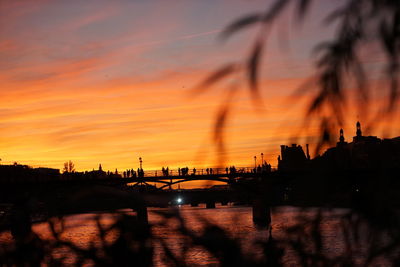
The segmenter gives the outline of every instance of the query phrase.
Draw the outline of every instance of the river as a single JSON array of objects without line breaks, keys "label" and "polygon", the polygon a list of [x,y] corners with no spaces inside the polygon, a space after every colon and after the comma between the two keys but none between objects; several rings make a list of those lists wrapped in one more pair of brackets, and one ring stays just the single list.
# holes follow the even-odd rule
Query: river
[{"label": "river", "polygon": [[[259,229],[252,222],[251,208],[246,206],[218,206],[214,209],[207,209],[202,204],[198,207],[182,206],[177,207],[187,226],[197,235],[203,231],[205,224],[215,224],[228,232],[230,236],[240,241],[245,255],[254,259],[263,258],[263,252],[257,241],[267,241],[269,237],[269,231],[265,229]],[[111,225],[120,214],[85,214],[68,216],[64,218],[64,230],[62,236],[63,240],[70,241],[82,248],[87,248],[91,246],[100,247],[99,233],[96,218],[104,228]],[[341,229],[340,216],[347,213],[346,209],[323,210],[319,228],[323,239],[322,253],[331,258],[344,254],[349,249],[344,241],[345,237]],[[292,226],[299,225],[305,229],[309,227],[302,222],[304,218],[309,219],[314,218],[319,210],[311,208],[304,210],[293,207],[280,207],[272,210],[272,232],[274,239],[284,239],[287,235],[287,229]],[[185,240],[177,229],[178,224],[176,220],[170,220],[169,224],[165,226],[158,225],[163,218],[157,213],[167,210],[159,208],[149,208],[149,220],[154,236],[164,240],[173,253],[179,255],[185,245]],[[217,260],[201,247],[193,247],[188,250],[185,260],[187,264],[195,266],[217,266]],[[358,250],[353,256],[354,263],[363,265],[369,248],[368,241],[361,238],[360,242],[364,246],[359,246],[352,241]],[[287,266],[296,266],[299,260],[298,255],[289,247],[285,252],[282,263]],[[66,249],[54,249],[55,258],[64,258],[63,262],[67,265],[72,265],[75,261],[75,257]],[[43,239],[50,239],[51,234],[47,223],[38,223],[33,226],[33,230]],[[154,260],[155,266],[166,266],[160,243],[154,243]],[[11,237],[10,233],[4,233],[0,236],[1,242],[10,241]],[[116,234],[111,231],[105,238],[109,242],[114,242]],[[384,258],[375,263],[379,266],[391,266]],[[89,261],[84,264],[88,266],[93,264]]]}]

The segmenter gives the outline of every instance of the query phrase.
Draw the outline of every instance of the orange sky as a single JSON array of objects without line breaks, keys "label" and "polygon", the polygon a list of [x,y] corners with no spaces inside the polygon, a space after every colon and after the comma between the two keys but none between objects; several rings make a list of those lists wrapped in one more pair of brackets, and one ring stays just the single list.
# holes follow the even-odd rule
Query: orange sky
[{"label": "orange sky", "polygon": [[[138,157],[143,157],[144,169],[159,169],[163,166],[175,167],[212,166],[216,164],[218,155],[211,139],[215,115],[224,98],[224,87],[230,80],[199,95],[190,94],[191,89],[221,64],[244,58],[255,31],[245,31],[224,44],[217,41],[218,33],[234,19],[265,6],[265,1],[167,1],[58,1],[0,1],[0,125],[0,155],[3,163],[17,162],[34,166],[47,166],[61,169],[65,161],[72,160],[79,171],[97,168],[99,163],[107,170],[138,168]],[[301,29],[279,21],[268,48],[268,53],[262,68],[262,96],[265,107],[262,111],[255,109],[244,87],[233,100],[231,115],[226,129],[227,163],[251,167],[254,156],[263,152],[265,159],[275,166],[280,144],[288,144],[302,122],[305,101],[288,101],[289,94],[312,74],[310,52],[314,43],[332,36],[332,27],[320,26],[318,22],[332,5],[331,1],[323,1],[316,5],[310,18]],[[357,114],[351,114],[347,130],[347,138],[351,138]],[[289,41],[286,47],[276,36],[284,36]],[[313,137],[316,129],[311,128],[306,135]]]}]

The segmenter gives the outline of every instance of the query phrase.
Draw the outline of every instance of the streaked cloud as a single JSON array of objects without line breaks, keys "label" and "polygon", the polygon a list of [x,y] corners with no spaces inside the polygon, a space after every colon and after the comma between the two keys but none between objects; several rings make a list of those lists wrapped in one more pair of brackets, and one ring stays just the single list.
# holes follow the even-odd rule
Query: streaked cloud
[{"label": "streaked cloud", "polygon": [[[192,96],[190,90],[220,64],[244,57],[254,32],[250,30],[240,34],[225,44],[216,41],[216,37],[224,26],[235,18],[264,6],[264,1],[176,1],[0,1],[0,126],[0,146],[3,161],[62,168],[63,161],[73,160],[78,170],[97,168],[100,162],[108,170],[137,168],[139,155],[144,159],[145,168],[208,166],[215,164],[218,155],[210,139],[215,112],[224,98],[224,86],[235,80],[227,80],[204,94]],[[329,30],[316,34],[317,23],[309,22],[309,28],[303,32],[307,40],[293,32],[289,39],[290,43],[300,43],[284,53],[278,42],[270,42],[262,70],[262,95],[266,110],[260,112],[255,109],[245,88],[234,99],[231,119],[226,129],[227,151],[229,162],[236,165],[253,165],[253,156],[262,153],[275,166],[280,144],[288,142],[294,133],[301,133],[299,141],[303,142],[316,128],[304,134],[297,129],[301,126],[302,108],[298,101],[288,100],[288,95],[308,77],[311,64],[309,53],[312,49],[309,43],[333,33]]]}]

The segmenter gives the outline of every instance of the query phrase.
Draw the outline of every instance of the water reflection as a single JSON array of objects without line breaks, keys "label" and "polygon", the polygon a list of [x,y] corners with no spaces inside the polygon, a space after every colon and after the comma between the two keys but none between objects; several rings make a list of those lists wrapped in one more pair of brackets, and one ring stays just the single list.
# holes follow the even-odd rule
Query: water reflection
[{"label": "water reflection", "polygon": [[[254,226],[250,207],[236,206],[219,206],[215,209],[207,209],[201,205],[199,207],[179,206],[173,208],[179,210],[185,224],[192,233],[200,235],[206,225],[214,224],[226,231],[235,239],[239,240],[245,255],[255,259],[264,257],[262,245],[257,241],[267,241],[269,237],[269,229],[260,229]],[[156,266],[164,266],[166,261],[162,245],[166,244],[171,251],[178,257],[184,257],[185,262],[190,265],[212,265],[217,264],[218,260],[202,247],[195,244],[189,245],[189,237],[182,234],[181,229],[181,222],[176,218],[166,220],[160,213],[167,209],[155,208],[149,208],[149,222],[152,226],[152,232],[155,237],[151,244],[154,248],[154,262]],[[134,214],[126,209],[113,214],[86,214],[67,216],[62,220],[52,219],[53,226],[60,229],[60,239],[74,243],[78,249],[84,249],[95,248],[98,254],[107,246],[111,246],[119,235],[118,230],[105,231],[104,235],[99,232],[99,225],[103,229],[107,229],[123,214]],[[349,250],[344,241],[349,236],[344,236],[340,230],[341,224],[340,217],[348,211],[344,209],[334,209],[332,210],[324,210],[320,222],[319,230],[323,240],[322,252],[333,258],[342,254]],[[305,219],[309,221],[319,214],[319,209],[310,208],[305,210],[293,207],[282,207],[272,210],[272,233],[274,238],[278,240],[288,240],[288,228],[293,227],[301,227],[305,232],[312,230],[312,226],[301,222]],[[53,249],[53,254],[57,259],[61,259],[67,265],[73,265],[76,259],[67,247]],[[52,234],[48,223],[34,224],[33,229],[41,239],[52,240]],[[284,265],[293,266],[299,263],[299,255],[288,246],[283,257]],[[361,244],[365,244],[365,248],[361,247],[356,255],[356,262],[362,263],[365,257],[363,255],[368,245],[368,235],[363,235]],[[12,241],[10,233],[5,233],[0,236],[0,243]],[[304,250],[315,250],[314,243],[310,240],[309,247]],[[95,265],[90,260],[82,263],[87,266]],[[366,228],[360,225],[360,232],[368,232]],[[298,236],[295,238],[310,238],[306,236]],[[382,259],[383,264],[386,259]]]}]

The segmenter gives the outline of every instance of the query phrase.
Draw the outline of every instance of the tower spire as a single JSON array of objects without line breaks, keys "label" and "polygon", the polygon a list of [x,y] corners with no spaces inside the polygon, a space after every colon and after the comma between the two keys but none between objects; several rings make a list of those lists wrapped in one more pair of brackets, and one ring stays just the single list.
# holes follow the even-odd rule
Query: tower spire
[{"label": "tower spire", "polygon": [[359,121],[357,121],[356,128],[356,135],[357,137],[361,137],[362,136],[361,125]]},{"label": "tower spire", "polygon": [[344,138],[344,132],[342,128],[340,130],[340,136],[339,141],[340,143],[344,143],[345,139]]}]

